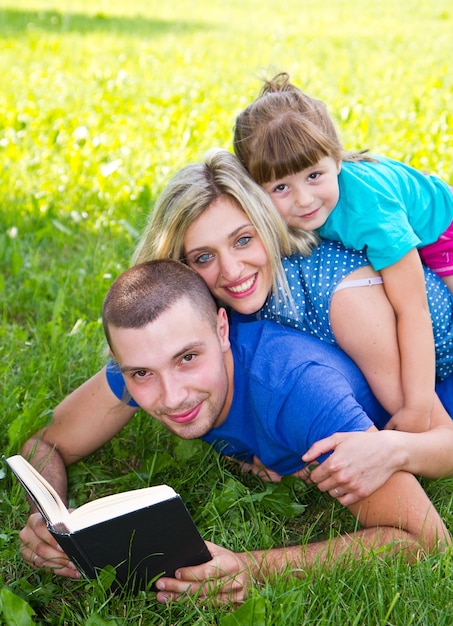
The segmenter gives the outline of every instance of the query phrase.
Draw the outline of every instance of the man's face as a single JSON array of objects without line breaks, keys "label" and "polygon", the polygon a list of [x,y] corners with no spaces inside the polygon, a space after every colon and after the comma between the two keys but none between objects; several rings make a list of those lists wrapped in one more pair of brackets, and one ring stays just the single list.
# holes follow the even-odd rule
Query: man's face
[{"label": "man's face", "polygon": [[228,332],[228,323],[225,311],[221,309],[218,314],[216,329],[195,309],[187,298],[183,298],[153,322],[139,329],[110,327],[111,341],[116,358],[123,373],[128,391],[140,406],[160,422],[169,430],[183,439],[199,438],[226,418],[231,403],[232,389],[232,365]]}]

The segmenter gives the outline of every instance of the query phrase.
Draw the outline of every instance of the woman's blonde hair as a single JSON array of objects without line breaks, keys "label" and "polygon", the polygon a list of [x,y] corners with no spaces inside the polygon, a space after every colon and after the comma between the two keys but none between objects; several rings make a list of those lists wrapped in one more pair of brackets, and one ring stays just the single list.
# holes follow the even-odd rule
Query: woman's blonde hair
[{"label": "woman's blonde hair", "polygon": [[246,215],[254,226],[267,252],[273,279],[272,290],[276,297],[280,286],[285,299],[291,300],[289,290],[280,258],[296,251],[305,255],[309,254],[318,241],[309,233],[300,232],[291,234],[266,192],[254,182],[236,157],[229,150],[213,149],[207,153],[203,162],[186,166],[174,175],[158,199],[151,214],[146,228],[133,256],[133,260],[135,264],[155,259],[166,258],[184,261],[184,238],[188,228],[213,202],[223,197],[233,200]]}]

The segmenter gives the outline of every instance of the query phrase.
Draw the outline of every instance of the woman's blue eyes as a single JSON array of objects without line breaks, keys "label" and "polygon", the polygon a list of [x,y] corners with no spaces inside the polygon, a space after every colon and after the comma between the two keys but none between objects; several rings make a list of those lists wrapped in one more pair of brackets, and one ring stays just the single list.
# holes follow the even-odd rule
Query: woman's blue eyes
[{"label": "woman's blue eyes", "polygon": [[236,246],[240,246],[239,247],[247,245],[252,238],[251,236],[243,236],[239,238],[236,243]]},{"label": "woman's blue eyes", "polygon": [[[207,252],[200,255],[194,259],[194,264],[204,264],[210,261],[215,255]],[[233,247],[243,247],[247,245],[251,241],[253,237],[248,235],[245,235],[238,238],[235,243]]]},{"label": "woman's blue eyes", "polygon": [[205,263],[210,260],[211,257],[212,259],[212,255],[208,253],[204,253],[195,259],[195,262],[198,263],[202,264]]}]

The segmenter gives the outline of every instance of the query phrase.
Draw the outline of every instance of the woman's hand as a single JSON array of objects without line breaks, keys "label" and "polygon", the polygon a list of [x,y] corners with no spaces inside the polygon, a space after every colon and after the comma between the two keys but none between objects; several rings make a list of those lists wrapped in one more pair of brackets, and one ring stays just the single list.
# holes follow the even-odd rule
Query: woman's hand
[{"label": "woman's hand", "polygon": [[43,519],[40,513],[34,513],[29,516],[26,526],[19,534],[21,544],[20,551],[24,559],[30,566],[38,569],[43,568],[52,570],[55,574],[76,579],[80,578],[81,574],[49,532]]},{"label": "woman's hand", "polygon": [[267,482],[280,482],[282,478],[280,474],[264,466],[260,459],[255,455],[253,459],[252,463],[242,463],[242,471],[246,472],[250,472],[259,477],[262,481]]},{"label": "woman's hand", "polygon": [[321,455],[332,451],[331,455],[322,463],[310,472],[310,480],[317,485],[321,491],[328,492],[346,506],[353,504],[367,497],[383,485],[398,468],[396,456],[390,447],[392,431],[379,431],[372,430],[364,432],[337,433],[315,443],[302,457],[303,462],[312,463]]}]

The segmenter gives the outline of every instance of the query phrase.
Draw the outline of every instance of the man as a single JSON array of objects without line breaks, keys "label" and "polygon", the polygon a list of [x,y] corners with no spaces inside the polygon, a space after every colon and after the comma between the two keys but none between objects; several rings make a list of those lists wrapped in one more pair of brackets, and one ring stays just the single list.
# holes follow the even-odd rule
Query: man
[{"label": "man", "polygon": [[[299,332],[266,322],[235,323],[230,334],[226,310],[217,308],[203,280],[185,265],[174,261],[155,261],[130,268],[114,282],[105,299],[103,310],[104,330],[120,370],[108,373],[110,388],[119,398],[124,398],[124,384],[135,402],[172,432],[184,439],[201,438],[213,444],[223,453],[249,463],[255,454],[271,471],[290,475],[304,467],[301,456],[315,441],[341,430],[362,432],[374,428],[363,406],[378,423],[386,418],[356,366],[339,351]],[[402,551],[409,557],[421,549],[432,550],[450,542],[448,532],[414,476],[406,472],[396,472],[383,486],[367,498],[348,507],[363,527],[354,534],[327,541],[249,553],[234,553],[209,542],[213,560],[201,566],[180,569],[174,578],[161,578],[157,583],[157,599],[163,602],[182,593],[190,586],[191,592],[207,593],[214,584],[220,601],[244,599],[252,580],[261,580],[288,567],[300,571],[308,570],[316,562],[345,555],[359,558],[367,550],[385,547],[394,552]],[[78,417],[58,413],[50,426],[26,443],[22,451],[66,499],[66,465],[97,449],[121,429],[136,410],[132,405],[126,417],[114,409],[100,420],[84,415],[82,406]],[[36,567],[53,566],[62,575],[77,577],[78,573],[51,538],[38,514],[32,514],[25,529],[20,533],[23,557]]]}]

